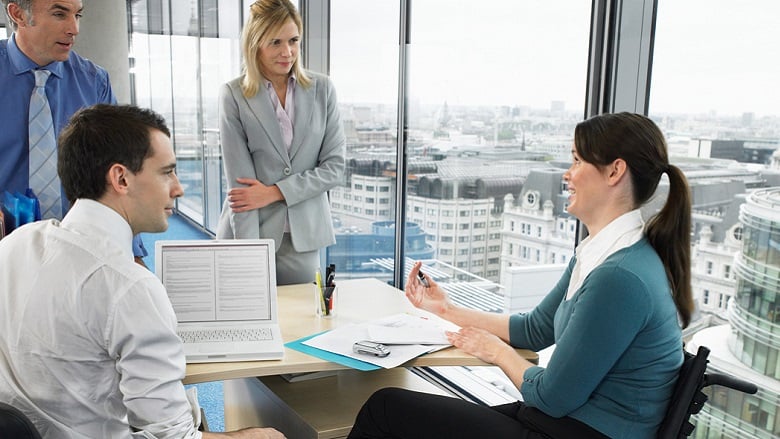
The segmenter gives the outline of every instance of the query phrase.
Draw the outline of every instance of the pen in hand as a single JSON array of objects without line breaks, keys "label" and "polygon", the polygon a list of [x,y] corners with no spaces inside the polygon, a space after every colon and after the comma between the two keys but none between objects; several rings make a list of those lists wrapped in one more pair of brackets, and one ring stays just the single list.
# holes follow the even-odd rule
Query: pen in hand
[{"label": "pen in hand", "polygon": [[418,279],[423,286],[427,288],[431,286],[430,285],[427,279],[425,274],[421,271],[418,271]]}]

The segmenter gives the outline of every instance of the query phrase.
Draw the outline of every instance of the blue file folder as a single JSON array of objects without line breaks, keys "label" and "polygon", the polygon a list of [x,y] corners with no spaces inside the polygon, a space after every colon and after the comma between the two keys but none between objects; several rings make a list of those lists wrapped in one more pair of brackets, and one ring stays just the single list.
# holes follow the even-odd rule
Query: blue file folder
[{"label": "blue file folder", "polygon": [[317,336],[322,333],[319,333],[307,336],[285,344],[286,347],[319,358],[339,364],[362,371],[369,371],[381,369],[381,367],[376,365],[320,349],[303,344],[304,341]]}]

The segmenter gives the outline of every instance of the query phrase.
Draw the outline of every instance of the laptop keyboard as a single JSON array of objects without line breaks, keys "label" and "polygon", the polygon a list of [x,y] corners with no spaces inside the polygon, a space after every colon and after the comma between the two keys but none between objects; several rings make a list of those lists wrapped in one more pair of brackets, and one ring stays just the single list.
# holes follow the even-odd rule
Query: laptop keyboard
[{"label": "laptop keyboard", "polygon": [[269,340],[273,339],[272,331],[268,328],[253,328],[251,329],[226,329],[204,330],[179,330],[177,333],[184,343],[201,342],[253,341]]}]

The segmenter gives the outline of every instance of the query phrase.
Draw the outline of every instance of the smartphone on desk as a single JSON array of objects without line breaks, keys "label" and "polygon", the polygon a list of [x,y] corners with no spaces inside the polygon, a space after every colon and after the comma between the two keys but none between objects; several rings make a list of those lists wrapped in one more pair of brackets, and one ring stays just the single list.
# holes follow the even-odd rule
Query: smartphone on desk
[{"label": "smartphone on desk", "polygon": [[366,355],[370,355],[378,357],[385,357],[390,354],[390,350],[383,344],[365,340],[363,341],[359,341],[354,343],[353,348],[353,352],[360,354]]}]

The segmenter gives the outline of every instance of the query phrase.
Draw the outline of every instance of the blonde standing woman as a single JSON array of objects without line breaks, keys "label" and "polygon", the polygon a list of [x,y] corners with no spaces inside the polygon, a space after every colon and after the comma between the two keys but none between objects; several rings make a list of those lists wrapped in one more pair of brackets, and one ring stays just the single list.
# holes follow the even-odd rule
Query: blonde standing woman
[{"label": "blonde standing woman", "polygon": [[333,84],[327,76],[305,70],[302,65],[300,47],[303,28],[301,16],[289,0],[258,0],[250,6],[250,16],[243,30],[242,43],[245,66],[242,75],[223,85],[220,90],[220,129],[225,171],[229,188],[218,227],[217,238],[224,239],[272,238],[276,245],[277,284],[312,282],[319,263],[319,250],[336,242],[326,191],[343,183],[345,164],[345,139]]}]

